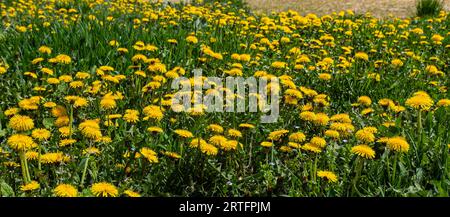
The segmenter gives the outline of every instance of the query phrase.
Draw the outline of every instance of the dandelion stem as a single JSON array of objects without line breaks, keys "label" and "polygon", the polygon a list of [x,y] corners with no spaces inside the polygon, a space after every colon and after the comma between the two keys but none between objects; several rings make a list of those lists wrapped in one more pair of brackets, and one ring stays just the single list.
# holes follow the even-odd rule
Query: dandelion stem
[{"label": "dandelion stem", "polygon": [[70,117],[69,122],[69,139],[72,139],[72,135],[73,125],[72,127],[73,123],[73,106],[70,106],[70,115],[69,119]]},{"label": "dandelion stem", "polygon": [[398,158],[398,154],[395,154],[394,156],[393,171],[391,181],[391,183],[394,183],[395,182],[396,172]]},{"label": "dandelion stem", "polygon": [[353,180],[352,186],[353,186],[351,195],[353,195],[355,191],[358,191],[357,187],[358,181],[360,177],[362,169],[364,162],[362,158],[358,157],[356,161],[355,174],[356,172],[355,178]]},{"label": "dandelion stem", "polygon": [[41,146],[39,143],[38,148],[38,169],[40,173],[41,170]]},{"label": "dandelion stem", "polygon": [[20,154],[20,158],[22,171],[23,179],[25,184],[29,182],[28,181],[25,165],[25,161],[24,163],[25,156],[24,151],[21,151]]},{"label": "dandelion stem", "polygon": [[89,161],[89,153],[86,158],[86,159],[83,171],[81,180],[80,185],[82,188],[85,178],[87,169]]},{"label": "dandelion stem", "polygon": [[25,154],[24,155],[24,162],[27,179],[27,182],[31,182],[31,177],[29,171],[27,160]]},{"label": "dandelion stem", "polygon": [[421,136],[422,130],[422,113],[420,109],[418,112],[418,128],[419,136]]}]

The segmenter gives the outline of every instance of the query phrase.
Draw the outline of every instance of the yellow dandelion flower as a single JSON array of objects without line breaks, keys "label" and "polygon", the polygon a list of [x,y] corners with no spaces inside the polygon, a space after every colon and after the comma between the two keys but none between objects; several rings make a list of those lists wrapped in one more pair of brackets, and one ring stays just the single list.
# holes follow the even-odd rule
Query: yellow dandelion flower
[{"label": "yellow dandelion flower", "polygon": [[55,189],[54,187],[53,192],[55,196],[60,197],[77,197],[78,194],[78,190],[73,185],[67,184],[59,184]]},{"label": "yellow dandelion flower", "polygon": [[202,153],[206,153],[205,154],[214,156],[217,155],[218,151],[218,149],[214,146],[207,143],[201,143],[200,145],[200,149]]},{"label": "yellow dandelion flower", "polygon": [[123,117],[124,120],[129,123],[137,123],[139,120],[139,111],[130,109],[127,109],[125,112],[125,113]]},{"label": "yellow dandelion flower", "polygon": [[20,110],[19,108],[13,107],[14,108],[10,108],[4,111],[4,115],[6,115],[8,117],[16,115]]},{"label": "yellow dandelion flower", "polygon": [[287,134],[290,132],[288,130],[280,129],[282,130],[277,130],[270,133],[269,132],[268,139],[268,140],[277,141],[278,141]]},{"label": "yellow dandelion flower", "polygon": [[362,130],[358,130],[355,135],[358,140],[363,142],[370,143],[375,141],[375,135],[371,132],[368,130],[360,129]]},{"label": "yellow dandelion flower", "polygon": [[8,146],[9,146],[14,149],[20,151],[24,151],[29,150],[33,148],[37,147],[37,145],[33,140],[32,138],[26,135],[18,134],[14,134],[8,138],[7,142]]},{"label": "yellow dandelion flower", "polygon": [[326,140],[320,137],[316,137],[318,136],[311,138],[310,143],[310,144],[315,146],[319,148],[322,148],[326,146]]},{"label": "yellow dandelion flower", "polygon": [[229,129],[227,132],[228,136],[235,138],[239,138],[242,137],[242,133],[239,131],[235,129]]},{"label": "yellow dandelion flower", "polygon": [[190,131],[179,129],[178,129],[174,131],[178,136],[185,138],[192,138],[193,136],[193,135]]},{"label": "yellow dandelion flower", "polygon": [[293,134],[289,135],[289,141],[294,142],[302,142],[306,140],[306,137],[304,133],[300,132],[295,132],[297,133],[291,133]]},{"label": "yellow dandelion flower", "polygon": [[158,163],[159,161],[157,155],[158,154],[149,148],[145,147],[141,149],[140,152],[150,163]]},{"label": "yellow dandelion flower", "polygon": [[101,153],[99,149],[95,147],[89,147],[85,149],[84,149],[82,153],[85,155],[87,154],[94,155],[99,155]]},{"label": "yellow dandelion flower", "polygon": [[159,121],[164,117],[163,113],[160,107],[155,105],[148,105],[150,106],[146,106],[143,110],[143,112],[145,116],[144,120],[153,119]]},{"label": "yellow dandelion flower", "polygon": [[30,191],[36,190],[40,188],[40,184],[39,183],[35,181],[32,181],[27,184],[21,186],[20,189],[20,190],[25,192]]},{"label": "yellow dandelion flower", "polygon": [[48,140],[50,138],[51,134],[51,132],[46,129],[40,128],[36,129],[34,129],[31,134],[33,138],[38,140],[41,141]]},{"label": "yellow dandelion flower", "polygon": [[100,138],[101,137],[102,137],[98,120],[87,120],[79,124],[79,127],[78,127],[81,132],[86,138],[95,140]]},{"label": "yellow dandelion flower", "polygon": [[177,153],[173,152],[166,151],[164,152],[163,153],[163,154],[171,158],[176,159],[180,159],[181,157],[182,156]]},{"label": "yellow dandelion flower", "polygon": [[325,171],[321,170],[317,172],[317,175],[318,177],[326,179],[328,182],[332,182],[334,183],[338,181],[338,179],[335,173],[334,173],[330,171]]},{"label": "yellow dandelion flower", "polygon": [[340,133],[338,131],[334,130],[326,130],[325,133],[324,133],[326,137],[337,139],[340,137]]},{"label": "yellow dandelion flower", "polygon": [[59,146],[62,147],[69,146],[77,142],[77,140],[73,139],[64,139],[59,142]]},{"label": "yellow dandelion flower", "polygon": [[192,148],[196,148],[203,144],[207,144],[207,143],[204,139],[200,138],[196,138],[192,139],[189,145]]},{"label": "yellow dandelion flower", "polygon": [[375,151],[370,147],[366,145],[358,145],[351,148],[351,152],[361,157],[368,159],[373,159],[375,156]]},{"label": "yellow dandelion flower", "polygon": [[407,106],[423,111],[427,111],[432,107],[434,102],[428,94],[424,93],[416,92],[412,97],[407,99],[405,103]]},{"label": "yellow dandelion flower", "polygon": [[17,131],[26,131],[30,130],[34,128],[34,121],[30,117],[21,115],[15,115],[10,119],[9,124],[9,126],[13,129]]},{"label": "yellow dandelion flower", "polygon": [[220,133],[222,133],[224,130],[222,126],[215,124],[211,124],[206,128],[209,130],[213,132]]},{"label": "yellow dandelion flower", "polygon": [[124,193],[126,196],[131,197],[140,197],[142,196],[138,193],[128,189],[129,190],[125,190]]},{"label": "yellow dandelion flower", "polygon": [[240,146],[242,147],[242,144],[235,140],[230,140],[220,143],[220,148],[226,151],[235,150]]},{"label": "yellow dandelion flower", "polygon": [[119,194],[118,189],[113,185],[109,183],[105,182],[102,182],[98,183],[92,184],[91,191],[95,196],[100,197],[117,197]]},{"label": "yellow dandelion flower", "polygon": [[320,153],[322,151],[321,148],[318,147],[309,143],[304,144],[301,148],[301,149],[315,153]]},{"label": "yellow dandelion flower", "polygon": [[153,126],[154,127],[151,127],[147,128],[147,131],[151,133],[162,133],[163,131],[163,129],[162,128]]},{"label": "yellow dandelion flower", "polygon": [[388,148],[397,152],[408,152],[410,147],[405,138],[397,136],[397,137],[388,138],[386,144]]},{"label": "yellow dandelion flower", "polygon": [[57,153],[48,153],[41,155],[41,157],[40,161],[44,164],[50,164],[59,163],[63,161],[64,160],[64,156],[63,153],[59,152],[55,152]]},{"label": "yellow dandelion flower", "polygon": [[272,142],[264,141],[265,142],[261,142],[260,145],[264,147],[272,147],[273,145],[273,143]]},{"label": "yellow dandelion flower", "polygon": [[29,160],[37,160],[39,156],[39,153],[35,151],[27,151],[25,154],[26,159]]},{"label": "yellow dandelion flower", "polygon": [[372,101],[370,97],[366,96],[360,96],[358,99],[358,103],[359,103],[365,106],[370,106],[372,103]]}]

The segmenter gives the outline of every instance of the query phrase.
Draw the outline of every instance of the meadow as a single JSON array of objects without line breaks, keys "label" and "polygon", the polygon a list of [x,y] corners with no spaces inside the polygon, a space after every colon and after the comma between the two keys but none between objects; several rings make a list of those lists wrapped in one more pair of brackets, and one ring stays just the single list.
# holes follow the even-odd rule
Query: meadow
[{"label": "meadow", "polygon": [[[435,17],[417,17],[380,19],[370,15],[344,11],[328,15],[303,14],[293,11],[282,11],[266,15],[254,12],[243,1],[195,1],[190,4],[158,1],[132,0],[43,0],[2,0],[0,4],[0,196],[14,197],[227,196],[290,196],[294,197],[351,196],[385,196],[414,197],[449,196],[450,182],[449,84],[450,58],[450,16],[445,10]],[[204,81],[210,76],[233,77],[279,78],[279,83],[269,83],[280,95],[280,115],[276,123],[261,123],[262,113],[205,112],[202,106],[182,112],[174,111],[170,105],[175,93],[171,86],[172,80],[181,77],[191,78],[190,85],[194,86],[193,69],[203,69]],[[191,91],[187,95],[194,96],[199,92]]]}]

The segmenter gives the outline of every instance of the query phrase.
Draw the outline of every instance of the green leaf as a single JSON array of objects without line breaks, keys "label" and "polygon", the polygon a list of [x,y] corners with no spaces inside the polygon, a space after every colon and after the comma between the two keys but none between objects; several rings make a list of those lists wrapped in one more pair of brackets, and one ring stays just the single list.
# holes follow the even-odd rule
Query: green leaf
[{"label": "green leaf", "polygon": [[54,118],[44,118],[43,123],[44,127],[48,129],[52,127],[54,124]]},{"label": "green leaf", "polygon": [[0,138],[5,136],[6,134],[6,130],[2,129],[0,129]]},{"label": "green leaf", "polygon": [[15,196],[14,192],[11,186],[9,186],[6,182],[2,181],[0,183],[0,196],[5,197],[11,197]]}]

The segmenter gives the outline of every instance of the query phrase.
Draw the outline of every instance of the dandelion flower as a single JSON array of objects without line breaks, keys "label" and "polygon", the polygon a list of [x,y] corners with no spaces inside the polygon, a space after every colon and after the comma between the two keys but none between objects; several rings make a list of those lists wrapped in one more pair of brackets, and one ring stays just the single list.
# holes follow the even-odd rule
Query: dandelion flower
[{"label": "dandelion flower", "polygon": [[320,137],[314,137],[310,140],[310,144],[320,148],[322,148],[326,146],[326,140]]},{"label": "dandelion flower", "polygon": [[130,109],[127,109],[125,112],[125,113],[123,117],[124,120],[129,123],[137,123],[139,120],[139,111]]},{"label": "dandelion flower", "polygon": [[97,120],[87,120],[79,124],[79,127],[78,127],[82,134],[84,136],[89,139],[91,139],[95,140],[101,137],[102,137],[99,124]]},{"label": "dandelion flower", "polygon": [[238,146],[241,146],[242,148],[242,144],[240,143],[236,140],[230,140],[220,143],[220,148],[221,148],[226,151],[232,150],[236,150]]},{"label": "dandelion flower", "polygon": [[407,106],[423,111],[427,111],[432,107],[434,102],[433,101],[429,95],[425,93],[426,94],[418,93],[420,94],[416,94],[410,98],[407,99],[405,103]]},{"label": "dandelion flower", "polygon": [[84,149],[82,153],[85,155],[88,154],[95,155],[99,155],[101,153],[99,149],[95,147],[89,147],[85,149]]},{"label": "dandelion flower", "polygon": [[230,137],[238,138],[242,137],[242,133],[239,131],[235,129],[229,129],[227,133]]},{"label": "dandelion flower", "polygon": [[288,133],[290,132],[287,130],[281,129],[283,130],[277,130],[270,133],[269,132],[268,138],[269,140],[278,141],[284,136]]},{"label": "dandelion flower", "polygon": [[193,135],[190,131],[179,129],[177,130],[174,131],[174,132],[181,137],[186,138],[192,138],[193,136]]},{"label": "dandelion flower", "polygon": [[200,138],[195,138],[193,139],[192,139],[189,145],[190,147],[195,148],[196,148],[203,144],[207,144],[207,143],[204,139]]},{"label": "dandelion flower", "polygon": [[375,156],[375,151],[370,147],[366,145],[358,145],[351,148],[351,152],[358,155],[359,156],[368,159],[373,159]]},{"label": "dandelion flower", "polygon": [[337,139],[339,138],[340,134],[338,131],[334,130],[326,130],[324,134],[325,134],[326,137]]},{"label": "dandelion flower", "polygon": [[289,141],[294,142],[302,142],[306,140],[306,137],[304,133],[300,132],[295,132],[297,133],[291,133],[293,134],[289,135]]},{"label": "dandelion flower", "polygon": [[51,135],[50,131],[46,130],[48,129],[39,128],[38,129],[34,129],[31,134],[33,138],[38,140],[41,141],[47,140],[49,139]]},{"label": "dandelion flower", "polygon": [[318,147],[309,143],[304,144],[301,148],[301,149],[315,153],[320,153],[322,151],[321,148]]},{"label": "dandelion flower", "polygon": [[243,128],[252,129],[256,127],[252,124],[244,123],[243,123],[239,125],[239,127]]},{"label": "dandelion flower", "polygon": [[14,149],[20,151],[24,151],[37,147],[37,145],[33,140],[32,138],[26,135],[19,134],[15,134],[11,136],[10,136],[7,141],[8,146],[9,146]]},{"label": "dandelion flower", "polygon": [[34,128],[34,121],[30,117],[21,115],[15,115],[10,119],[9,124],[9,126],[13,129],[17,131],[26,131],[30,130]]},{"label": "dandelion flower", "polygon": [[125,190],[124,193],[126,196],[131,197],[140,197],[142,196],[138,193],[128,189],[129,190]]},{"label": "dandelion flower", "polygon": [[370,106],[372,102],[373,101],[369,98],[371,97],[366,96],[362,96],[358,98],[358,103],[359,103],[365,106]]},{"label": "dandelion flower", "polygon": [[222,133],[224,130],[222,126],[215,124],[211,124],[206,128],[209,130],[216,133]]},{"label": "dandelion flower", "polygon": [[20,110],[21,109],[17,108],[13,107],[15,108],[10,108],[5,111],[4,112],[5,115],[9,117],[12,116],[16,115]]},{"label": "dandelion flower", "polygon": [[358,130],[355,135],[357,139],[363,142],[370,143],[375,141],[375,135],[371,132],[368,130],[360,129],[362,130]]},{"label": "dandelion flower", "polygon": [[214,156],[217,155],[218,151],[218,149],[214,146],[207,143],[203,143],[205,144],[200,144],[200,149],[202,153],[206,153],[205,154]]},{"label": "dandelion flower", "polygon": [[449,107],[450,105],[450,99],[443,99],[439,100],[436,104],[436,106],[441,107]]},{"label": "dandelion flower", "polygon": [[140,152],[150,163],[158,163],[159,161],[157,155],[158,154],[149,148],[145,147],[141,149]]},{"label": "dandelion flower", "polygon": [[117,107],[117,103],[116,102],[113,98],[107,97],[105,98],[104,98],[100,101],[100,105],[102,109],[109,110],[113,109]]},{"label": "dandelion flower", "polygon": [[59,184],[53,191],[53,193],[58,197],[77,197],[78,193],[78,191],[73,185],[67,184]]},{"label": "dandelion flower", "polygon": [[23,185],[20,187],[20,190],[25,192],[30,191],[36,190],[40,188],[40,184],[39,183],[35,181],[31,181],[30,183]]},{"label": "dandelion flower", "polygon": [[198,43],[198,39],[194,36],[188,36],[186,39],[186,41],[190,43],[197,44]]},{"label": "dandelion flower", "polygon": [[101,183],[96,183],[92,185],[91,190],[91,191],[95,196],[100,197],[117,197],[119,194],[118,189],[113,185],[109,183],[103,182],[99,182]]},{"label": "dandelion flower", "polygon": [[321,170],[317,172],[317,175],[318,177],[326,179],[328,182],[332,182],[334,183],[338,181],[338,179],[336,175],[334,175],[336,174],[330,171],[325,171]]},{"label": "dandelion flower", "polygon": [[151,127],[147,128],[147,131],[151,133],[162,133],[163,131],[163,129],[162,128],[153,126],[154,127]]},{"label": "dandelion flower", "polygon": [[162,119],[163,117],[163,113],[160,107],[155,105],[149,105],[143,109],[143,112],[145,116],[144,120],[153,119],[158,121]]},{"label": "dandelion flower", "polygon": [[386,144],[389,149],[399,152],[408,152],[410,147],[406,140],[402,137],[396,136],[398,137],[394,137],[387,139],[387,140]]},{"label": "dandelion flower", "polygon": [[71,145],[77,142],[77,140],[73,139],[64,139],[60,141],[59,144],[60,147],[63,147]]},{"label": "dandelion flower", "polygon": [[357,52],[355,55],[355,57],[356,59],[360,59],[366,61],[370,60],[369,59],[369,57],[367,53],[363,52]]},{"label": "dandelion flower", "polygon": [[37,160],[39,156],[39,153],[35,151],[27,151],[25,154],[26,159],[29,160]]},{"label": "dandelion flower", "polygon": [[176,159],[180,159],[181,157],[182,156],[177,153],[173,152],[166,151],[164,152],[163,153],[163,154],[171,158]]}]

